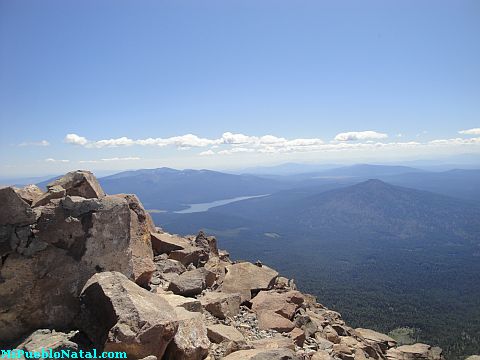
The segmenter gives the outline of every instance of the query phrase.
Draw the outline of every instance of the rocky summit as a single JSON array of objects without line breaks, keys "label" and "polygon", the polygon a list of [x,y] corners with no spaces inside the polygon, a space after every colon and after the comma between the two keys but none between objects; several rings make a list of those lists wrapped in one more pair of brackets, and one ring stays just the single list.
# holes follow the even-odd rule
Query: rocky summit
[{"label": "rocky summit", "polygon": [[0,189],[0,339],[2,348],[15,348],[31,351],[43,348],[62,349],[96,349],[102,351],[125,351],[129,359],[171,359],[188,360],[213,359],[298,360],[363,360],[367,359],[412,360],[416,359],[443,360],[442,349],[423,344],[397,346],[396,341],[388,336],[368,329],[350,327],[342,319],[340,314],[323,306],[312,296],[298,291],[293,281],[280,276],[276,271],[260,263],[232,262],[227,252],[218,249],[216,239],[201,232],[195,236],[182,237],[166,233],[156,226],[135,195],[106,195],[92,174],[87,171],[75,171],[50,184],[45,192],[31,185],[22,189],[7,187]]}]

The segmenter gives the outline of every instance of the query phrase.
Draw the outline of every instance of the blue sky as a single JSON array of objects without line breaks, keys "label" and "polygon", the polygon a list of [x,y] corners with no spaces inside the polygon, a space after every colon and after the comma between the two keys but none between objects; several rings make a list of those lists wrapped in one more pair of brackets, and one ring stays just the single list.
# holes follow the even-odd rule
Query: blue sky
[{"label": "blue sky", "polygon": [[231,168],[290,161],[317,162],[352,161],[390,161],[480,152],[480,3],[476,1],[163,1],[34,1],[0,0],[0,112],[1,130],[0,176],[54,174],[76,168],[99,170],[168,166],[180,168],[188,167]]}]

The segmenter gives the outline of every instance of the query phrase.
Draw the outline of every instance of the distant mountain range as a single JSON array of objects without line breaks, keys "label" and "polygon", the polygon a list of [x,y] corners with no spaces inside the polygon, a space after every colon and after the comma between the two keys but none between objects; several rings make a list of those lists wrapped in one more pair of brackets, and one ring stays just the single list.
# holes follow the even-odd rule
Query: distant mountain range
[{"label": "distant mountain range", "polygon": [[[177,170],[169,168],[149,169],[123,172],[99,179],[101,183],[108,193],[126,192],[137,193],[147,208],[165,211],[185,210],[189,204],[210,202],[238,197],[271,194],[284,190],[310,188],[314,193],[355,184],[370,179],[378,179],[391,184],[422,190],[459,198],[474,203],[480,201],[480,169],[461,169],[438,172],[427,171],[407,166],[394,166],[363,164],[349,166],[337,167],[316,171],[296,173],[287,175],[249,174],[231,174],[208,170]],[[56,177],[36,183],[43,188]],[[305,169],[297,164],[284,164],[288,168]]]},{"label": "distant mountain range", "polygon": [[217,200],[246,196],[269,194],[288,187],[288,185],[279,181],[250,175],[234,175],[208,170],[178,170],[167,168],[158,168],[160,169],[143,170],[123,172],[118,174],[101,178],[100,182],[106,193],[135,193],[139,196],[146,208],[160,210],[179,210],[187,208],[188,204],[209,202]]}]

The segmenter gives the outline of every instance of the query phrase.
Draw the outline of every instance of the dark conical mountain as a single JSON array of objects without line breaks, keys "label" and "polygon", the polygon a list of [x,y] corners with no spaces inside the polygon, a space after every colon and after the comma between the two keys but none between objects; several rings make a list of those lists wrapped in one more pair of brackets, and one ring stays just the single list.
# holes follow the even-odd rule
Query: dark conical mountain
[{"label": "dark conical mountain", "polygon": [[[366,324],[382,331],[407,331],[425,341],[444,345],[451,353],[475,351],[480,343],[479,331],[480,285],[477,275],[480,271],[480,208],[475,204],[451,197],[394,185],[378,180],[368,180],[353,185],[322,191],[317,187],[299,188],[281,191],[261,198],[251,199],[212,208],[206,212],[187,214],[153,214],[157,224],[170,231],[190,233],[200,228],[218,236],[220,243],[241,258],[254,261],[260,257],[286,274],[299,280],[299,286],[316,295],[326,299],[326,304],[340,310],[354,325]],[[458,337],[459,332],[468,334],[470,340],[464,341]]]},{"label": "dark conical mountain", "polygon": [[289,198],[288,203],[283,204],[277,197],[284,197],[292,191],[286,191],[262,198],[243,201],[211,209],[211,212],[232,215],[254,220],[261,218],[272,227],[280,229],[295,229],[302,234],[314,234],[318,237],[328,237],[332,239],[357,239],[361,237],[384,239],[411,239],[438,242],[480,242],[480,208],[464,201],[437,194],[391,185],[379,180],[369,180],[358,184],[317,194],[296,192],[296,198]]}]

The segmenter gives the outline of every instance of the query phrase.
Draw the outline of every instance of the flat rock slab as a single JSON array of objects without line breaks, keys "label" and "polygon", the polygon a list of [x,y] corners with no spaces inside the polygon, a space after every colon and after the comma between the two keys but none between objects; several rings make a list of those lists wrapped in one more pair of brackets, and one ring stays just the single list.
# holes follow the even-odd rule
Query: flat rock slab
[{"label": "flat rock slab", "polygon": [[251,341],[248,343],[256,349],[286,349],[295,350],[295,345],[292,339],[278,334],[271,338],[267,338]]},{"label": "flat rock slab", "polygon": [[238,314],[240,309],[241,299],[240,294],[233,293],[213,292],[207,292],[205,295],[199,298],[203,308],[213,315],[219,319],[225,319],[228,317],[232,317]]},{"label": "flat rock slab", "polygon": [[245,339],[242,333],[232,326],[228,326],[223,324],[217,324],[213,325],[207,326],[207,331],[208,337],[212,342],[216,343],[220,343],[224,341],[228,341],[228,342],[232,341],[238,343],[244,343]]},{"label": "flat rock slab", "polygon": [[385,352],[387,348],[388,348],[392,347],[396,345],[396,341],[392,338],[387,335],[380,333],[370,329],[358,328],[354,329],[357,333],[368,341],[379,345]]},{"label": "flat rock slab", "polygon": [[250,300],[252,296],[252,292],[257,292],[261,290],[267,290],[272,288],[278,275],[278,272],[266,266],[258,266],[248,262],[234,264],[226,267],[227,272],[224,279],[222,287],[222,291],[228,293],[240,293],[242,302]]},{"label": "flat rock slab", "polygon": [[164,254],[164,253],[168,254],[175,250],[182,250],[192,245],[187,241],[187,240],[179,236],[166,233],[157,233],[153,232],[151,235],[151,240],[153,249],[156,254]]},{"label": "flat rock slab", "polygon": [[168,293],[162,294],[157,294],[168,302],[172,307],[181,307],[188,311],[193,312],[197,312],[202,313],[202,306],[200,301],[196,299]]}]

